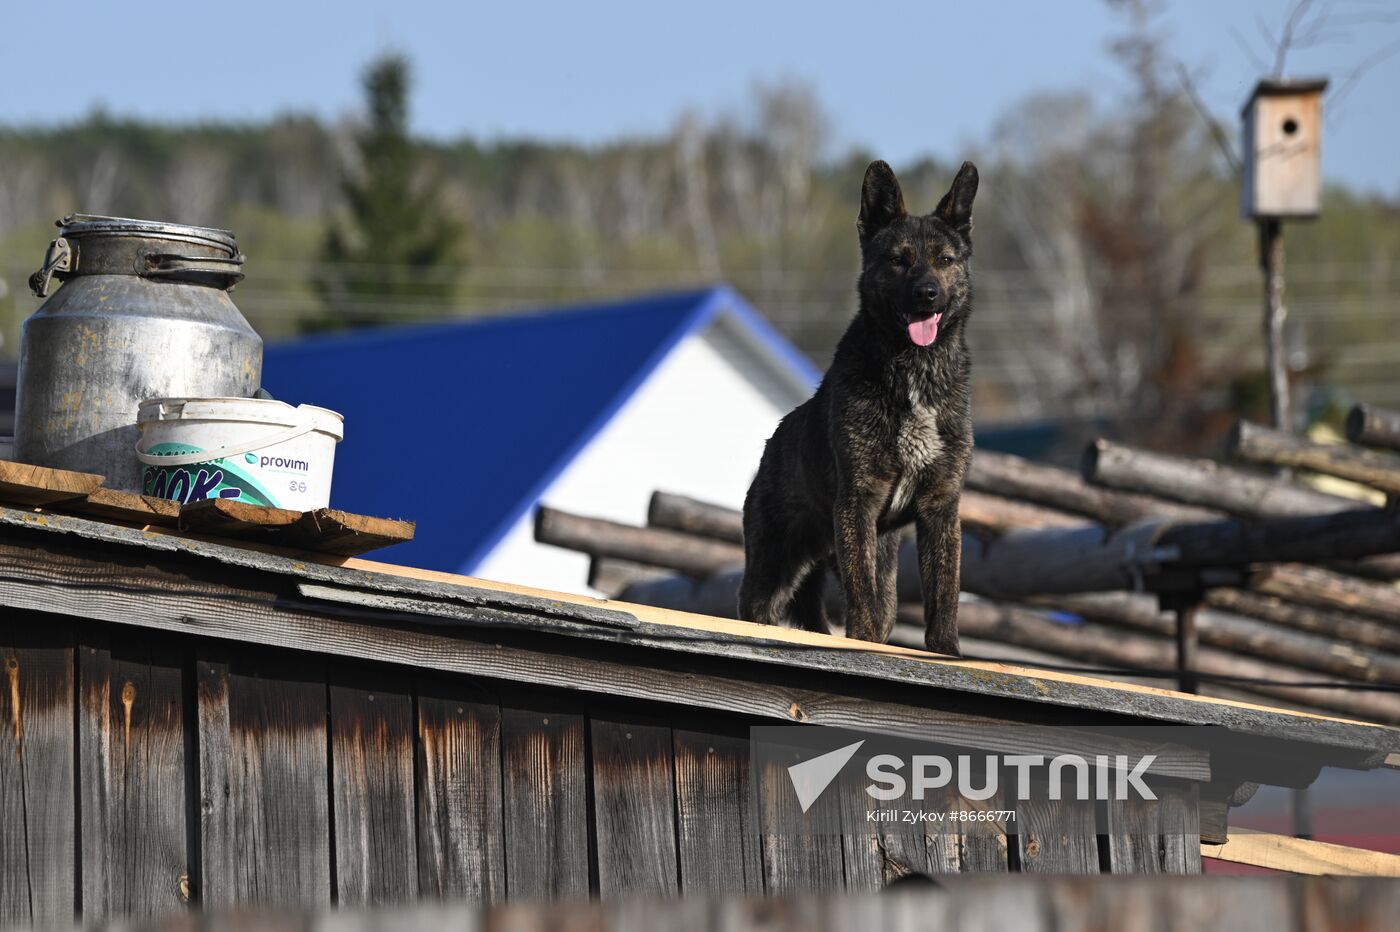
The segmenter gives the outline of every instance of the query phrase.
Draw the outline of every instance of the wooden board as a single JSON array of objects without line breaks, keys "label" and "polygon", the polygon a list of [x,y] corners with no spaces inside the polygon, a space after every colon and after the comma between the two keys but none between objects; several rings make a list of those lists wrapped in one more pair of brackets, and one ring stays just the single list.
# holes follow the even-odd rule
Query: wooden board
[{"label": "wooden board", "polygon": [[267,536],[275,530],[292,526],[300,520],[301,512],[255,505],[231,500],[211,499],[191,503],[181,506],[178,525],[182,529],[218,537],[239,538],[250,536]]},{"label": "wooden board", "polygon": [[1111,872],[1121,874],[1200,874],[1201,867],[1200,819],[1198,805],[1198,787],[1172,781],[1149,781],[1149,785],[1159,798],[1155,801],[1134,798],[1126,800],[1111,799],[1107,803],[1108,846]]},{"label": "wooden board", "polygon": [[190,503],[180,508],[179,529],[211,536],[264,541],[280,546],[341,555],[352,555],[411,540],[416,529],[413,522],[370,517],[327,508],[304,512],[259,506],[237,501],[212,499]]},{"label": "wooden board", "polygon": [[0,926],[58,926],[71,924],[75,917],[76,898],[74,760],[74,648],[72,623],[54,616],[6,610],[0,611]]},{"label": "wooden board", "polygon": [[589,722],[591,751],[595,849],[599,895],[603,898],[675,896],[679,890],[675,814],[676,801],[672,734],[668,723],[629,712],[616,713],[605,708],[592,711]]},{"label": "wooden board", "polygon": [[329,691],[335,872],[338,904],[365,905],[408,902],[418,894],[418,867],[416,858],[413,699],[406,677],[361,665],[337,665],[332,671]]},{"label": "wooden board", "polygon": [[763,892],[763,875],[751,782],[747,736],[676,727],[673,734],[678,844],[681,889],[686,895],[711,894],[758,895]]},{"label": "wooden board", "polygon": [[[1294,719],[1338,722],[1381,729],[1385,726],[1328,715],[1293,711],[1260,704],[1189,694],[1161,688],[1006,663],[950,659],[915,648],[858,641],[837,636],[721,618],[542,589],[443,572],[401,566],[359,558],[319,559],[346,569],[550,599],[566,603],[624,610],[645,622],[743,639],[751,639],[810,648],[825,648],[863,656],[877,655],[902,659],[935,668],[943,667],[995,675],[1010,675],[1036,684],[1043,701],[1051,701],[1050,685],[1102,687],[1121,696],[1123,711],[1132,715],[1135,705],[1160,697],[1199,707],[1213,706],[1228,711],[1233,722],[1238,712],[1251,711],[1281,714]],[[1216,723],[1213,714],[1199,723]],[[1182,716],[1181,721],[1196,721],[1195,717]]]},{"label": "wooden board", "polygon": [[1237,827],[1231,829],[1230,837],[1223,845],[1200,845],[1200,854],[1205,857],[1276,870],[1302,874],[1349,876],[1400,877],[1400,855],[1373,851],[1267,833]]},{"label": "wooden board", "polygon": [[300,655],[274,660],[263,654],[256,663],[210,646],[201,648],[197,667],[202,828],[203,902],[207,908],[256,904],[265,907],[326,905],[332,900],[326,687],[324,661]]},{"label": "wooden board", "polygon": [[173,527],[177,525],[181,507],[176,501],[105,488],[97,488],[84,497],[57,503],[56,507],[62,510],[105,520],[148,526]]},{"label": "wooden board", "polygon": [[798,831],[781,814],[799,811],[796,795],[787,768],[803,759],[795,753],[791,761],[765,760],[755,765],[764,879],[764,890],[767,895],[787,895],[795,892],[843,889],[845,881],[843,839],[840,834]]},{"label": "wooden board", "polygon": [[[1027,873],[1056,874],[1096,874],[1100,872],[1096,822],[1096,803],[1092,800],[1075,799],[1072,792],[1062,791],[1060,799],[1050,799],[1047,781],[1031,780],[1030,799],[1015,801],[1016,820],[1014,824],[1021,872]],[[1013,799],[1017,792],[1009,783],[1003,792],[1008,799]],[[1009,780],[1014,778],[1014,770],[1006,770],[1002,776]]]},{"label": "wooden board", "polygon": [[289,546],[300,547],[323,553],[352,555],[382,548],[414,539],[416,522],[358,515],[334,509],[324,508],[304,513],[295,525],[282,532],[279,537]]},{"label": "wooden board", "polygon": [[[1003,820],[987,821],[955,819],[944,823],[942,827],[931,828],[925,836],[934,873],[1007,873],[1010,869],[1011,848],[1016,844],[1017,822]],[[1003,784],[988,800],[974,801],[963,797],[953,785],[943,791],[942,801],[926,803],[926,808],[948,813],[965,811],[971,814],[986,811],[1008,811],[1014,808]],[[981,785],[981,777],[976,777],[973,785]]]},{"label": "wooden board", "polygon": [[101,486],[104,477],[92,474],[35,466],[9,461],[0,461],[0,500],[23,505],[46,505],[86,496]]},{"label": "wooden board", "polygon": [[568,697],[513,694],[502,696],[501,742],[507,896],[516,902],[588,897],[590,890],[589,842],[583,718]]},{"label": "wooden board", "polygon": [[505,899],[506,890],[501,770],[501,713],[496,694],[460,679],[422,678],[418,683],[417,845],[420,892],[424,898],[491,904]]},{"label": "wooden board", "polygon": [[78,644],[78,700],[80,847],[83,916],[85,923],[119,917],[137,919],[163,915],[182,909],[190,898],[183,695],[183,652],[174,642],[143,632],[103,629],[80,632]]}]

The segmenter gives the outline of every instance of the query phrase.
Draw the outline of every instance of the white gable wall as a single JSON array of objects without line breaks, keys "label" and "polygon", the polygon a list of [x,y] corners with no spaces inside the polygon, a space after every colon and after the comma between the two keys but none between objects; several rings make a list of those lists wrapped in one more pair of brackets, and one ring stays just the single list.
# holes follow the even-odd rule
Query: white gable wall
[{"label": "white gable wall", "polygon": [[[783,415],[806,397],[790,380],[776,377],[769,362],[744,349],[729,325],[718,323],[682,340],[591,442],[582,450],[541,496],[541,503],[567,511],[634,524],[644,524],[651,492],[657,488],[740,509],[765,443]],[[471,574],[479,577],[568,592],[587,593],[587,556],[533,541],[533,507]]]}]

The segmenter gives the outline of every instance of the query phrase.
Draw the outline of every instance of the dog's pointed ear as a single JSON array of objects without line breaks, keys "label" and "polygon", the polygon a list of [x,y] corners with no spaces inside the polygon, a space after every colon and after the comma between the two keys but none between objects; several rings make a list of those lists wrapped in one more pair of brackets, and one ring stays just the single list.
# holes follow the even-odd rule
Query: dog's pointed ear
[{"label": "dog's pointed ear", "polygon": [[971,219],[973,202],[978,189],[979,177],[977,169],[971,161],[964,161],[949,190],[941,200],[934,212],[937,217],[955,229],[965,234],[971,231]]},{"label": "dog's pointed ear", "polygon": [[901,189],[894,172],[886,162],[878,160],[871,163],[866,170],[862,190],[860,214],[856,223],[862,244],[893,221],[907,215]]}]

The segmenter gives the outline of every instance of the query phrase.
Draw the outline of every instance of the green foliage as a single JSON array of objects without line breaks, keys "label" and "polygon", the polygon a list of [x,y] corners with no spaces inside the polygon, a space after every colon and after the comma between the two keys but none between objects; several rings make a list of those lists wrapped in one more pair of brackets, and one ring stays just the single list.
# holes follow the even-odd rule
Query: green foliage
[{"label": "green foliage", "polygon": [[[358,163],[346,171],[342,184],[344,214],[329,226],[322,253],[326,267],[317,284],[328,305],[326,315],[306,320],[305,329],[316,330],[368,325],[408,317],[435,316],[432,308],[453,292],[452,270],[464,225],[443,208],[440,186],[408,132],[409,63],[402,56],[390,55],[373,62],[363,76],[369,124],[355,138]],[[392,308],[388,313],[374,309],[387,304]]]}]

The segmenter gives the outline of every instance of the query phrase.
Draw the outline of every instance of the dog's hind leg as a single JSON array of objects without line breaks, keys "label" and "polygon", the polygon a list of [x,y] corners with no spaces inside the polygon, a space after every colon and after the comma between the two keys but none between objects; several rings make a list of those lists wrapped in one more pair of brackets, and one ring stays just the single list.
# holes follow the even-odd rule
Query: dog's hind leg
[{"label": "dog's hind leg", "polygon": [[745,569],[739,592],[738,618],[755,622],[793,627],[792,610],[794,596],[811,562],[798,559],[790,551],[792,535],[780,521],[754,520],[746,507],[745,522]]},{"label": "dog's hind leg", "polygon": [[824,593],[827,574],[827,563],[823,559],[813,565],[799,584],[794,595],[792,606],[792,616],[797,625],[809,631],[820,633],[830,633],[830,626],[824,602]]}]

